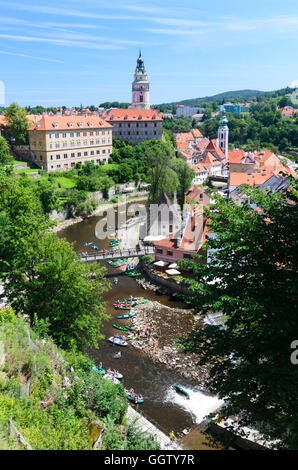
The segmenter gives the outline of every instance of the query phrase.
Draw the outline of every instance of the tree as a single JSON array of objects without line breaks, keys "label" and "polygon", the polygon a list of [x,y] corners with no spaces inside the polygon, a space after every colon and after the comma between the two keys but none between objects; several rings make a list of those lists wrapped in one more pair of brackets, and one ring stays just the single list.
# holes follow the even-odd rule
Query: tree
[{"label": "tree", "polygon": [[58,208],[58,193],[53,183],[49,180],[41,180],[36,182],[34,189],[35,194],[39,199],[42,206],[43,212],[48,215],[54,209]]},{"label": "tree", "polygon": [[98,341],[101,337],[100,330],[102,323],[109,317],[105,313],[105,307],[101,295],[108,289],[104,276],[106,270],[97,263],[89,264],[78,261],[72,246],[65,239],[59,239],[55,233],[41,233],[36,231],[30,238],[24,240],[22,256],[14,257],[12,265],[6,279],[5,294],[15,310],[28,316],[33,327],[36,319],[44,321],[48,327],[48,333],[55,341],[59,345],[67,349],[73,345],[81,349],[92,346],[97,347]]},{"label": "tree", "polygon": [[[198,313],[222,312],[227,317],[224,326],[204,325],[200,322],[187,338],[180,339],[180,343],[185,350],[196,352],[199,357],[199,364],[209,364],[210,370],[208,386],[226,400],[221,413],[225,416],[238,415],[240,426],[249,426],[259,429],[265,438],[274,441],[273,447],[283,449],[297,449],[298,435],[297,415],[298,411],[298,366],[291,363],[291,343],[298,338],[297,305],[297,242],[298,208],[297,183],[293,179],[292,186],[285,194],[264,193],[257,189],[245,189],[246,200],[240,206],[216,196],[216,211],[208,210],[206,214],[209,219],[209,231],[215,234],[207,243],[210,258],[207,264],[183,261],[192,270],[191,293],[186,299]],[[260,210],[254,210],[250,204],[255,204]]]},{"label": "tree", "polygon": [[5,138],[1,137],[0,138],[0,165],[2,165],[8,163],[12,158],[10,154],[10,151],[9,146]]},{"label": "tree", "polygon": [[189,166],[182,158],[177,158],[170,161],[169,165],[171,169],[175,171],[178,177],[179,182],[178,191],[178,203],[182,209],[184,202],[184,197],[185,193],[189,188],[193,179],[195,176],[195,172]]},{"label": "tree", "polygon": [[4,115],[6,118],[7,123],[5,127],[5,134],[9,139],[14,139],[16,144],[20,144],[20,145],[28,143],[28,133],[29,121],[27,118],[27,114],[26,110],[15,103],[13,103],[5,110]]}]

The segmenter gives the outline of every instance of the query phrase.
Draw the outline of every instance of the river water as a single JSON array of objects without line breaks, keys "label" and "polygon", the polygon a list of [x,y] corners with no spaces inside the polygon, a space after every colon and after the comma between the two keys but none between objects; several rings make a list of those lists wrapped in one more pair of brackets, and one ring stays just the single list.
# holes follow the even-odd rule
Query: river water
[{"label": "river water", "polygon": [[[108,276],[110,280],[111,288],[105,296],[107,311],[112,317],[105,324],[102,331],[106,339],[100,341],[98,350],[89,350],[90,356],[94,359],[95,365],[102,361],[104,369],[111,368],[117,369],[124,375],[123,382],[127,388],[134,388],[135,392],[143,394],[144,402],[138,408],[150,421],[167,434],[172,431],[179,433],[186,428],[192,428],[203,420],[205,415],[217,409],[221,402],[216,397],[206,395],[192,382],[180,376],[173,370],[167,370],[162,364],[156,364],[141,351],[130,346],[122,348],[113,345],[107,341],[108,337],[113,335],[117,332],[112,325],[115,321],[115,317],[121,313],[115,310],[112,304],[118,299],[126,298],[131,295],[136,296],[142,296],[170,307],[186,308],[184,304],[168,296],[158,295],[149,289],[145,290],[138,285],[134,279],[120,273],[119,269],[110,267],[103,261],[103,265],[108,268]],[[108,247],[109,240],[98,240],[95,235],[95,226],[101,218],[96,216],[68,227],[58,232],[58,236],[66,238],[69,242],[73,242],[76,252],[88,251],[84,244],[93,241],[100,249]],[[190,394],[190,400],[186,400],[171,389],[173,384],[179,384]],[[197,441],[198,449],[204,448],[202,436],[199,432]],[[122,356],[119,360],[114,358],[115,353],[121,349]],[[128,324],[129,320],[117,320],[117,323],[123,325]],[[118,277],[118,286],[113,285],[113,276]],[[185,324],[190,324],[185,313]]]}]

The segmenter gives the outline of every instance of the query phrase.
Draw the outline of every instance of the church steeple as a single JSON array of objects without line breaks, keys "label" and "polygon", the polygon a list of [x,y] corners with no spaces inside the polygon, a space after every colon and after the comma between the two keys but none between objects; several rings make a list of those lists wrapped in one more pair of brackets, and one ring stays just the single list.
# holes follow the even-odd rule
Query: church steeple
[{"label": "church steeple", "polygon": [[132,84],[132,108],[143,109],[150,109],[150,93],[149,89],[150,89],[148,78],[141,52],[141,49],[139,49],[139,56],[137,60],[137,63],[134,76],[134,80]]},{"label": "church steeple", "polygon": [[225,115],[223,115],[220,120],[220,125],[218,131],[218,145],[225,155],[226,159],[228,159],[228,145],[229,131],[228,124],[227,126],[228,121]]}]

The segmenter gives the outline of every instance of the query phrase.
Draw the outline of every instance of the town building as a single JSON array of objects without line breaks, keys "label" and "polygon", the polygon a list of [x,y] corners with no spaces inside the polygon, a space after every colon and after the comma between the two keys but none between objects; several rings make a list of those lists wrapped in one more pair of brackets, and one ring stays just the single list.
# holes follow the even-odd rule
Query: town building
[{"label": "town building", "polygon": [[222,113],[226,113],[239,114],[245,112],[249,112],[250,110],[250,103],[233,103],[227,102],[229,103],[224,103],[224,104],[220,106],[220,112]]},{"label": "town building", "polygon": [[178,105],[176,111],[176,117],[179,118],[183,116],[186,117],[190,117],[197,113],[198,111],[198,107],[188,106],[182,105]]},{"label": "town building", "polygon": [[179,260],[189,259],[198,253],[204,257],[201,261],[206,262],[207,258],[207,254],[204,248],[204,245],[207,239],[208,230],[207,225],[207,220],[203,213],[203,208],[209,204],[209,198],[204,189],[192,186],[185,194],[185,203],[182,223],[180,229],[175,233],[170,234],[162,239],[154,242],[155,248],[155,258],[156,262],[161,261],[165,263],[174,263]]},{"label": "town building", "polygon": [[134,76],[134,80],[132,83],[132,108],[137,109],[150,109],[150,86],[148,78],[143,59],[141,55],[141,51],[140,50]]},{"label": "town building", "polygon": [[113,135],[116,139],[125,141],[130,144],[134,145],[149,139],[162,139],[162,117],[156,110],[152,109],[110,109],[105,116],[105,120],[113,127]]},{"label": "town building", "polygon": [[90,161],[96,165],[103,163],[108,163],[110,155],[112,152],[112,125],[108,122],[97,116],[85,116],[81,115],[69,116],[54,116],[45,116],[35,120],[34,124],[28,129],[30,149],[33,155],[35,163],[41,168],[48,172],[57,171],[65,171],[74,167],[76,163],[84,164]]}]

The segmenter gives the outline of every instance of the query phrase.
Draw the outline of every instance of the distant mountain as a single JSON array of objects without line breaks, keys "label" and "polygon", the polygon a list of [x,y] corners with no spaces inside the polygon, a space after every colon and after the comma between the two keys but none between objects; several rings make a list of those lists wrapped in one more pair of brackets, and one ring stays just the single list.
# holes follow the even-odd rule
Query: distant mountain
[{"label": "distant mountain", "polygon": [[167,103],[162,104],[159,106],[178,105],[183,105],[194,106],[200,103],[207,102],[215,102],[215,101],[219,102],[223,100],[225,101],[231,99],[241,99],[246,100],[253,97],[262,96],[260,95],[269,96],[279,96],[287,93],[290,88],[284,88],[284,89],[268,92],[257,90],[253,90],[245,89],[247,90],[230,91],[221,93],[211,96],[207,96],[199,98],[188,99],[177,102]]}]

